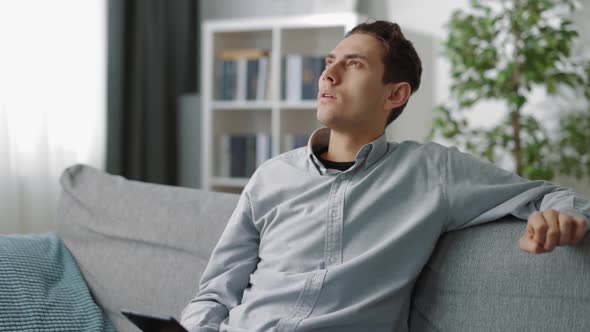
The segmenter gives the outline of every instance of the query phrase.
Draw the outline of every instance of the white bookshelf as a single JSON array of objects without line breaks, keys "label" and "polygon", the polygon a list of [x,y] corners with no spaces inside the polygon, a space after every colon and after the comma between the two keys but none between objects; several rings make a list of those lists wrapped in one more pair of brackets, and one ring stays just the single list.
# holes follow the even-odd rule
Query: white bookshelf
[{"label": "white bookshelf", "polygon": [[[266,133],[272,137],[271,155],[275,156],[284,152],[283,139],[287,133],[310,133],[321,125],[316,118],[316,100],[287,101],[281,99],[281,83],[283,79],[281,68],[281,58],[288,54],[302,54],[327,55],[343,37],[345,33],[365,19],[356,13],[335,13],[330,14],[222,20],[205,20],[202,26],[201,78],[202,96],[202,185],[204,190],[238,192],[247,184],[248,178],[242,177],[224,177],[219,174],[220,135],[229,134]],[[270,75],[268,95],[265,100],[247,101],[223,101],[214,99],[215,73],[215,56],[221,49],[260,48],[269,50]]]}]

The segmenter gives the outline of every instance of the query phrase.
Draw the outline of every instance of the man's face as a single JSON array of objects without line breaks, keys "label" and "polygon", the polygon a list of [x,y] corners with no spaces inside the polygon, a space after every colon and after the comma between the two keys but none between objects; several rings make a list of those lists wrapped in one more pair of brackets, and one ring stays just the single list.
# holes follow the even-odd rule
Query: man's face
[{"label": "man's face", "polygon": [[317,116],[318,121],[330,128],[351,131],[383,128],[389,110],[385,108],[385,103],[387,94],[386,87],[382,80],[384,71],[383,57],[384,47],[376,37],[366,34],[352,34],[340,42],[326,58],[326,67],[319,80],[319,86]]}]

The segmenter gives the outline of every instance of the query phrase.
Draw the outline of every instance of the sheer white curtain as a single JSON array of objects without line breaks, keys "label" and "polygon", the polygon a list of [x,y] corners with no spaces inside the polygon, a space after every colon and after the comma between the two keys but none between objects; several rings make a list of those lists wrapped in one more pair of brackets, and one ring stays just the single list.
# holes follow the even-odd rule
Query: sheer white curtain
[{"label": "sheer white curtain", "polygon": [[105,150],[106,96],[106,0],[17,0],[0,0],[0,233],[21,233],[42,232],[54,229],[54,219],[59,192],[58,178],[65,167],[75,163],[85,163],[103,169]]}]

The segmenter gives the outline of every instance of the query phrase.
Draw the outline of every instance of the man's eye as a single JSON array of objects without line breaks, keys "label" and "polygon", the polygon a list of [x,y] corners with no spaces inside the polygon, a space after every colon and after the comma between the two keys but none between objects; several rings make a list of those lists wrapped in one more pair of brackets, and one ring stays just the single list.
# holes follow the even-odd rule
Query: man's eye
[{"label": "man's eye", "polygon": [[356,67],[360,65],[360,62],[355,60],[351,61],[350,64],[351,66],[355,66]]}]

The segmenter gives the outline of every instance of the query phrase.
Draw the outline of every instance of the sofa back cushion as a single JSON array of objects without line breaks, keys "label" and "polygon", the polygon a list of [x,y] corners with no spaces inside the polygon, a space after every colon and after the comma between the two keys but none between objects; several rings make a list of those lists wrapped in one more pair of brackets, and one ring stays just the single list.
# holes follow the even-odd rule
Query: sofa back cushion
[{"label": "sofa back cushion", "polygon": [[156,315],[172,316],[178,319],[182,310],[197,292],[199,279],[208,261],[209,257],[240,197],[235,194],[213,193],[200,190],[131,181],[119,176],[114,176],[85,165],[75,165],[65,170],[60,179],[62,191],[58,212],[58,233],[74,256],[97,302],[105,309],[118,331],[138,331],[120,313],[121,308]]},{"label": "sofa back cushion", "polygon": [[115,332],[112,325],[99,306],[95,303],[73,258],[68,250],[54,233],[45,234],[15,235],[0,235],[0,331],[96,331]]},{"label": "sofa back cushion", "polygon": [[499,221],[448,233],[440,238],[434,252],[417,281],[412,298],[410,320],[411,331],[590,331],[590,236],[586,236],[582,243],[574,247],[558,247],[551,253],[538,255],[528,254],[518,249],[518,240],[524,231],[526,223],[511,216]]}]

